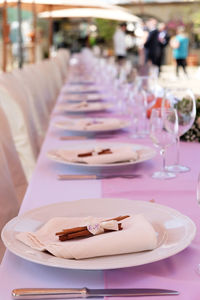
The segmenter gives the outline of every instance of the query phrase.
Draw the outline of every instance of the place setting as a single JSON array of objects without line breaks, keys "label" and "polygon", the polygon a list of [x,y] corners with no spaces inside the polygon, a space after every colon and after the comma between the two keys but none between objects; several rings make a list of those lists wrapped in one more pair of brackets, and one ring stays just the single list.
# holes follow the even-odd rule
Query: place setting
[{"label": "place setting", "polygon": [[55,162],[73,166],[76,167],[80,167],[88,169],[96,168],[100,169],[105,168],[121,167],[135,164],[147,161],[154,158],[156,154],[155,150],[149,146],[145,146],[137,144],[122,143],[112,142],[101,142],[87,141],[87,145],[84,144],[84,142],[76,144],[71,144],[67,146],[60,147],[59,149],[49,150],[46,157]]},{"label": "place setting", "polygon": [[61,100],[62,98],[62,102],[70,103],[71,102],[73,103],[86,101],[87,102],[97,102],[106,101],[107,95],[102,93],[98,93],[94,94],[86,93],[88,94],[72,95],[62,95]]},{"label": "place setting", "polygon": [[68,85],[68,84],[64,86],[61,91],[61,94],[66,94],[64,95],[71,94],[73,95],[78,94],[97,94],[101,91],[100,90],[97,86],[93,85]]},{"label": "place setting", "polygon": [[115,106],[111,103],[97,102],[93,102],[81,101],[83,102],[75,103],[62,103],[58,104],[56,110],[59,112],[63,112],[75,114],[81,113],[85,113],[100,112],[109,111],[113,109],[114,107]]},{"label": "place setting", "polygon": [[[13,219],[7,223],[2,232],[2,239],[8,249],[17,256],[35,263],[53,267],[86,270],[100,270],[117,269],[142,265],[158,261],[176,254],[189,246],[195,235],[196,227],[191,219],[177,211],[169,207],[139,200],[105,198],[103,199],[88,199],[75,201],[71,203],[63,202],[39,207]],[[171,224],[170,228],[167,224]]]},{"label": "place setting", "polygon": [[90,118],[86,117],[84,118],[75,118],[77,119],[69,118],[63,118],[63,120],[55,122],[53,127],[60,129],[60,130],[70,132],[76,134],[87,134],[110,133],[119,131],[123,129],[126,129],[130,127],[130,121],[117,118]]}]

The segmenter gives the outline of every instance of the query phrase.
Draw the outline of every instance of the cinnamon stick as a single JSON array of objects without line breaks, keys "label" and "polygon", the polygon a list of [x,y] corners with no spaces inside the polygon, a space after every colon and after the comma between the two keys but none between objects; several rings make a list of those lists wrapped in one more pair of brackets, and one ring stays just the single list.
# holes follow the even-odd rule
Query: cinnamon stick
[{"label": "cinnamon stick", "polygon": [[107,154],[112,154],[112,152],[109,148],[107,149],[103,149],[102,151],[98,152],[98,155]]},{"label": "cinnamon stick", "polygon": [[88,153],[84,153],[78,154],[78,157],[85,157],[92,156],[92,152],[86,152]]}]

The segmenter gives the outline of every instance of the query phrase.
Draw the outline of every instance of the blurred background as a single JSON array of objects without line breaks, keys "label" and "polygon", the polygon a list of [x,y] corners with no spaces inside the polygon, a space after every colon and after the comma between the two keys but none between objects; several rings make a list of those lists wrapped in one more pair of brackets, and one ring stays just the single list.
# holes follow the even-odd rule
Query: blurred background
[{"label": "blurred background", "polygon": [[[126,25],[126,42],[127,56],[134,67],[141,63],[141,50],[143,46],[148,22],[152,18],[156,20],[158,25],[163,22],[166,26],[166,29],[170,38],[175,35],[178,27],[183,26],[189,39],[189,51],[187,59],[188,66],[198,66],[200,61],[200,1],[170,0],[133,0],[129,1],[111,0],[99,0],[91,5],[91,1],[78,1],[84,2],[84,6],[75,3],[68,6],[69,1],[55,1],[44,1],[1,1],[0,12],[1,31],[0,32],[0,58],[1,70],[4,71],[19,67],[21,65],[20,61],[26,64],[38,61],[53,55],[58,48],[68,48],[72,53],[81,51],[82,47],[89,47],[94,51],[95,55],[109,58],[114,57],[114,52],[113,37],[118,25],[123,21]],[[173,50],[169,42],[165,48],[165,52],[162,65],[174,65],[174,60],[172,54]]]}]

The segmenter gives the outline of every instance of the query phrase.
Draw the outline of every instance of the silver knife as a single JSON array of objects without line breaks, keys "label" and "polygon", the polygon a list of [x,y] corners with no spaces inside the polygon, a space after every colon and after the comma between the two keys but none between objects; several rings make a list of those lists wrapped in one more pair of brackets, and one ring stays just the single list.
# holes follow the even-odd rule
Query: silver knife
[{"label": "silver knife", "polygon": [[106,297],[104,296],[111,297],[130,297],[153,296],[176,295],[180,294],[178,291],[163,289],[146,289],[142,288],[130,289],[90,289],[84,288],[80,289],[72,288],[63,288],[65,289],[60,288],[56,289],[40,288],[25,288],[23,289],[14,289],[12,292],[12,297],[15,299],[62,299],[81,298],[85,298]]},{"label": "silver knife", "polygon": [[130,179],[142,177],[141,176],[140,174],[111,174],[103,175],[85,174],[60,174],[59,176],[58,174],[58,179],[61,180],[81,180],[98,179],[104,179],[121,178]]}]

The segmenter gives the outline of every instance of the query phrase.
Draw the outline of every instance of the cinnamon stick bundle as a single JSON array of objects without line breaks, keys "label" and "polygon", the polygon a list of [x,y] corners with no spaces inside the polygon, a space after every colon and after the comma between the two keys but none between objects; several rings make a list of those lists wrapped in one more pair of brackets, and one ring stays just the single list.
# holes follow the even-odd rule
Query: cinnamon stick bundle
[{"label": "cinnamon stick bundle", "polygon": [[[77,238],[85,237],[89,237],[94,235],[87,229],[87,226],[79,226],[81,227],[76,227],[67,229],[63,229],[61,232],[57,232],[56,235],[58,236],[60,241],[65,241]],[[129,217],[129,215],[125,215],[127,216],[121,216],[114,218],[102,221],[103,222],[111,221],[113,220],[120,221],[124,220],[124,219]],[[118,223],[118,230],[122,230],[122,224],[120,223]],[[113,230],[104,229],[104,232],[109,232]]]},{"label": "cinnamon stick bundle", "polygon": [[[109,148],[105,148],[107,149],[104,149],[97,153],[98,155],[107,154],[112,154],[112,152]],[[93,154],[93,152],[85,152],[87,153],[82,153],[78,154],[78,157],[86,157],[94,155]]]}]

